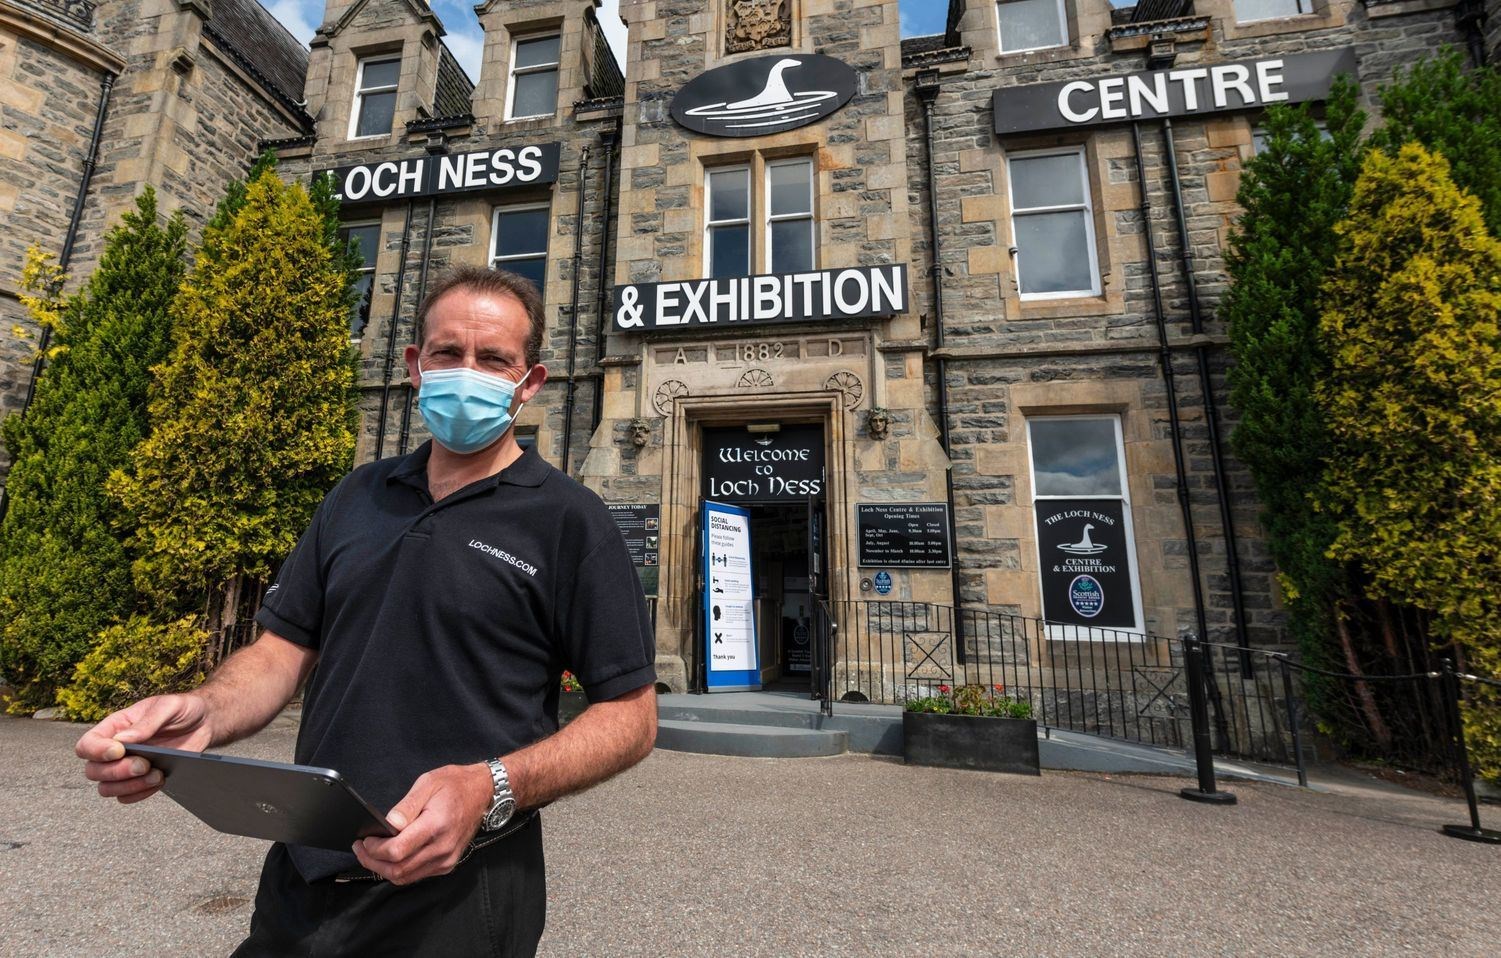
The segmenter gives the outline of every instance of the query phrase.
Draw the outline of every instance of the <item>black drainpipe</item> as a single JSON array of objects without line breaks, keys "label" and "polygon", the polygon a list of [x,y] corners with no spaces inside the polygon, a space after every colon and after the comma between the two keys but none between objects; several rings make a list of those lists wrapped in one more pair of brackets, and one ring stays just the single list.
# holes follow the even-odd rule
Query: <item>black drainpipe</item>
[{"label": "black drainpipe", "polygon": [[581,279],[583,225],[590,146],[586,145],[582,148],[578,170],[578,187],[576,208],[574,253],[573,253],[566,393],[564,405],[563,444],[561,459],[561,471],[566,475],[569,469],[573,419],[576,395],[576,364],[579,304]]},{"label": "black drainpipe", "polygon": [[618,127],[601,132],[601,145],[605,152],[605,165],[602,198],[603,210],[597,283],[596,327],[595,334],[595,386],[592,399],[591,434],[598,428],[602,418],[604,379],[603,361],[606,354],[606,329],[611,283],[610,268],[610,222],[613,205],[611,201],[615,163],[615,150],[619,135]]},{"label": "black drainpipe", "polygon": [[[1171,118],[1164,118],[1163,125],[1166,156],[1181,252],[1182,266],[1188,297],[1192,332],[1199,340],[1195,345],[1199,385],[1204,401],[1204,416],[1211,455],[1213,478],[1226,553],[1226,564],[1238,645],[1242,651],[1241,660],[1242,671],[1249,675],[1251,668],[1248,652],[1250,647],[1237,542],[1225,476],[1224,456],[1219,434],[1217,406],[1213,392],[1207,345],[1202,341],[1204,330],[1176,156],[1176,149]],[[1202,641],[1209,638],[1201,633]]]},{"label": "black drainpipe", "polygon": [[[59,259],[59,268],[65,272],[70,263],[89,188],[94,171],[115,77],[112,73],[105,73],[101,79],[99,99],[88,151],[85,157],[78,190],[74,202],[69,225]],[[52,328],[43,326],[41,333],[38,350],[20,414],[24,416],[34,399],[36,384],[45,364],[45,355],[50,343]]]},{"label": "black drainpipe", "polygon": [[[1176,489],[1185,528],[1189,570],[1192,586],[1197,634],[1201,641],[1207,641],[1207,622],[1198,556],[1198,548],[1186,475],[1172,356],[1168,341],[1160,280],[1151,225],[1151,207],[1142,151],[1139,121],[1132,123],[1134,153],[1141,201],[1140,210],[1153,298],[1154,316],[1158,334],[1160,363],[1162,367],[1167,398],[1175,468]],[[1222,745],[1228,741],[1228,728],[1218,682],[1207,681],[1206,691],[1214,710],[1218,740]]]},{"label": "black drainpipe", "polygon": [[[924,119],[924,141],[928,195],[928,223],[931,239],[931,269],[934,304],[935,348],[940,352],[944,347],[945,331],[941,253],[932,134],[932,111],[939,89],[937,71],[923,71],[916,77],[914,88],[922,104]],[[936,359],[938,425],[940,442],[950,466],[945,471],[946,497],[949,516],[949,536],[952,553],[950,567],[954,615],[954,645],[959,663],[965,662],[963,611],[953,476],[953,461],[948,423],[947,359],[940,354]]]},{"label": "black drainpipe", "polygon": [[388,326],[380,409],[378,418],[376,444],[374,459],[379,461],[383,456],[384,442],[395,350],[395,340],[403,296],[403,291],[410,241],[410,231],[414,201],[409,199],[406,205],[400,253],[400,262],[395,287],[393,308]]},{"label": "black drainpipe", "polygon": [[1140,210],[1146,247],[1146,255],[1153,298],[1154,317],[1158,335],[1160,364],[1162,368],[1168,405],[1170,432],[1174,456],[1176,491],[1184,523],[1190,576],[1192,584],[1196,629],[1201,640],[1207,641],[1207,623],[1198,556],[1198,547],[1187,483],[1172,357],[1168,341],[1160,281],[1151,224],[1151,206],[1143,158],[1139,122],[1133,122],[1132,129],[1136,168],[1141,201]]},{"label": "black drainpipe", "polygon": [[[63,246],[59,258],[59,267],[64,273],[69,266],[96,162],[114,82],[115,74],[106,72],[101,78],[99,99],[89,147],[84,159],[80,181]],[[38,352],[31,372],[22,406],[17,415],[24,417],[34,399],[37,382],[45,364],[46,352],[50,344],[51,326],[44,326],[39,337]],[[0,522],[8,511],[8,485],[0,490]]]},{"label": "black drainpipe", "polygon": [[1487,63],[1484,27],[1488,17],[1482,0],[1462,0],[1456,7],[1456,26],[1465,37],[1467,46],[1473,65],[1478,68],[1484,68]]},{"label": "black drainpipe", "polygon": [[[427,283],[436,210],[436,197],[431,197],[429,202],[418,283],[416,302],[419,308],[426,295]],[[409,378],[404,393],[400,432],[398,443],[398,455],[406,455],[409,438],[412,402],[415,390]]]}]

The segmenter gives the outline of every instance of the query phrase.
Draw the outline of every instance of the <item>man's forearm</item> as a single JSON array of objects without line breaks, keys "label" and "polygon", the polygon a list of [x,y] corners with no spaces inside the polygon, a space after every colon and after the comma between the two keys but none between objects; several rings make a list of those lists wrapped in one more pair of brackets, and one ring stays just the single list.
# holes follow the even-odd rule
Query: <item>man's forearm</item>
[{"label": "man's forearm", "polygon": [[595,785],[641,761],[653,749],[657,726],[655,687],[646,686],[615,699],[592,705],[555,735],[503,757],[519,808],[533,808]]},{"label": "man's forearm", "polygon": [[251,735],[265,727],[291,700],[316,659],[316,654],[269,632],[256,641],[235,653],[221,665],[205,683],[192,693],[204,701],[212,734],[212,746],[224,745]]}]

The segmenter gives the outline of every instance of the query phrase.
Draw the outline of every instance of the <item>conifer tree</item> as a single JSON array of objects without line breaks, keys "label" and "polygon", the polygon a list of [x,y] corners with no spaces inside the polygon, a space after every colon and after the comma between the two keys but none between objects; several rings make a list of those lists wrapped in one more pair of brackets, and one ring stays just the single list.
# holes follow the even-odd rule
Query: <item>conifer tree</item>
[{"label": "conifer tree", "polygon": [[158,372],[150,404],[152,433],[134,452],[129,470],[117,474],[110,485],[136,526],[134,575],[137,587],[162,614],[197,612],[221,645],[211,659],[224,653],[230,626],[255,605],[264,582],[293,545],[323,495],[350,467],[355,441],[354,361],[347,334],[351,284],[347,254],[336,245],[336,204],[323,192],[317,201],[299,185],[284,184],[269,165],[205,227],[201,251],[177,301],[173,352]]},{"label": "conifer tree", "polygon": [[[132,448],[145,435],[145,407],[151,366],[163,358],[170,342],[170,307],[186,268],[186,228],[180,214],[159,226],[155,193],[148,187],[106,240],[101,260],[83,289],[57,306],[53,344],[29,410],[4,421],[4,438],[14,462],[8,478],[9,508],[0,529],[0,671],[18,688],[10,709],[22,712],[51,704],[57,689],[69,681],[76,663],[93,648],[99,631],[134,612],[135,602],[123,532],[112,525],[118,510],[104,492],[108,476],[127,462]],[[32,312],[50,309],[38,298]]]},{"label": "conifer tree", "polygon": [[1313,398],[1316,383],[1324,376],[1330,361],[1318,337],[1318,297],[1335,252],[1335,226],[1344,216],[1362,155],[1360,137],[1366,115],[1357,107],[1355,85],[1342,78],[1331,93],[1326,112],[1327,135],[1321,133],[1307,107],[1272,107],[1267,116],[1268,141],[1246,167],[1237,201],[1244,208],[1227,257],[1232,284],[1220,307],[1228,323],[1235,363],[1229,374],[1232,401],[1241,415],[1231,441],[1253,476],[1263,507],[1262,516],[1290,615],[1290,627],[1306,660],[1341,669],[1352,665],[1332,640],[1335,604],[1348,592],[1348,569],[1325,554],[1335,535],[1332,518],[1315,512],[1310,496],[1318,490],[1330,440],[1322,412]]},{"label": "conifer tree", "polygon": [[[1501,595],[1494,586],[1501,580],[1501,299],[1501,244],[1486,229],[1479,200],[1454,186],[1445,158],[1411,142],[1394,158],[1377,149],[1368,155],[1353,195],[1348,218],[1338,226],[1339,252],[1326,285],[1320,340],[1331,361],[1327,382],[1315,393],[1333,436],[1320,505],[1336,522],[1333,558],[1358,564],[1371,575],[1370,592],[1429,611],[1436,637],[1453,643],[1454,651],[1482,672],[1501,676]],[[1484,694],[1466,712],[1472,743],[1485,772],[1501,775],[1501,710]]]}]

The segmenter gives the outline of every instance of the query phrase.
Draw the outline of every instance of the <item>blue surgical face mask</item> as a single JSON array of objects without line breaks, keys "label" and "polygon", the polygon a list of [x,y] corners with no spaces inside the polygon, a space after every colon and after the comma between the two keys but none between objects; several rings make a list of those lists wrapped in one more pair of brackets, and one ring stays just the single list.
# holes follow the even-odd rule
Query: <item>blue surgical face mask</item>
[{"label": "blue surgical face mask", "polygon": [[427,371],[418,368],[421,378],[418,408],[435,441],[455,453],[470,454],[485,449],[499,439],[514,422],[520,406],[512,412],[511,405],[519,384],[503,377],[464,367]]}]

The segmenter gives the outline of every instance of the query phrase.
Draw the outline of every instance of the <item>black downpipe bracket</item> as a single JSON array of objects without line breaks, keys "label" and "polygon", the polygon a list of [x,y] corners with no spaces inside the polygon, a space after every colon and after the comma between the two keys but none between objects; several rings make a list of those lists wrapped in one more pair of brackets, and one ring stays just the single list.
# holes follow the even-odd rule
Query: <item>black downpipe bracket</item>
[{"label": "black downpipe bracket", "polygon": [[590,148],[587,143],[582,149],[579,163],[572,268],[571,296],[566,377],[566,391],[563,416],[563,446],[561,456],[561,471],[566,475],[569,470],[573,425],[576,397],[576,366],[578,331],[578,313],[581,283],[582,245]]},{"label": "black downpipe bracket", "polygon": [[[1224,455],[1219,434],[1217,404],[1214,395],[1207,345],[1200,338],[1194,347],[1200,391],[1204,401],[1204,418],[1210,450],[1213,478],[1226,555],[1226,566],[1231,595],[1237,645],[1242,651],[1241,670],[1249,675],[1252,666],[1247,653],[1250,647],[1237,540],[1225,476]],[[1195,337],[1202,337],[1204,328],[1178,168],[1172,122],[1170,118],[1163,118],[1164,142],[1181,254],[1181,260],[1188,298],[1192,331]],[[1207,634],[1200,632],[1202,640],[1209,641]]]},{"label": "black downpipe bracket", "polygon": [[[928,196],[928,225],[931,238],[931,270],[934,304],[935,349],[944,349],[945,335],[941,250],[932,131],[932,112],[939,90],[937,72],[925,71],[917,75],[914,88],[922,104],[924,120],[924,142]],[[946,499],[948,508],[949,539],[952,552],[950,568],[954,615],[954,646],[959,663],[964,661],[964,641],[963,602],[960,571],[960,553],[956,530],[956,512],[953,475],[953,460],[948,421],[947,359],[941,355],[936,358],[937,398],[937,415],[940,443],[949,465],[945,472]]]},{"label": "black downpipe bracket", "polygon": [[[80,180],[63,246],[59,256],[59,269],[65,273],[70,263],[90,184],[94,171],[116,76],[111,73],[104,73],[100,82],[100,93],[89,146],[83,162]],[[46,352],[50,344],[52,328],[47,326],[41,329],[37,352],[22,405],[17,415],[24,417],[34,400],[37,383],[45,365]],[[8,486],[0,489],[0,522],[8,512]]]},{"label": "black downpipe bracket", "polygon": [[592,435],[602,421],[604,385],[603,361],[606,354],[606,331],[611,283],[611,212],[615,205],[611,200],[614,177],[619,128],[603,130],[600,139],[605,154],[600,248],[598,269],[594,363],[595,367],[590,431]]},{"label": "black downpipe bracket", "polygon": [[393,371],[396,337],[404,290],[404,283],[410,244],[410,237],[414,200],[407,200],[400,250],[400,263],[395,284],[393,308],[388,326],[380,409],[378,417],[374,460],[383,459],[384,443]]},{"label": "black downpipe bracket", "polygon": [[[416,299],[417,308],[419,309],[426,295],[429,268],[436,211],[436,196],[429,199],[425,228]],[[415,388],[409,378],[404,393],[401,422],[398,444],[398,455],[405,455],[408,450],[412,404],[415,397]]]}]

